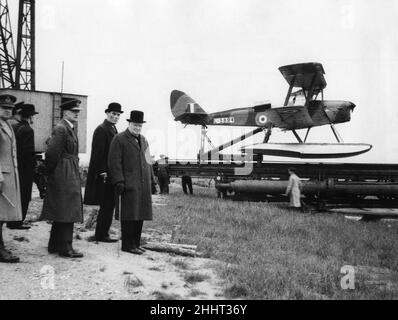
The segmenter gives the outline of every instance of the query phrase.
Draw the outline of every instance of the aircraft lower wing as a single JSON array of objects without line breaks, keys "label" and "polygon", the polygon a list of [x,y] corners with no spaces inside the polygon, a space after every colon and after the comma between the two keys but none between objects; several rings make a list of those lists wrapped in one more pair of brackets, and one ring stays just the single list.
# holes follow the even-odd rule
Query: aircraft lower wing
[{"label": "aircraft lower wing", "polygon": [[337,143],[333,144],[325,143],[280,143],[282,144],[274,143],[261,143],[242,147],[241,150],[246,153],[250,153],[262,155],[297,158],[310,159],[333,158],[344,158],[359,155],[368,152],[373,147],[368,144],[359,144]]}]

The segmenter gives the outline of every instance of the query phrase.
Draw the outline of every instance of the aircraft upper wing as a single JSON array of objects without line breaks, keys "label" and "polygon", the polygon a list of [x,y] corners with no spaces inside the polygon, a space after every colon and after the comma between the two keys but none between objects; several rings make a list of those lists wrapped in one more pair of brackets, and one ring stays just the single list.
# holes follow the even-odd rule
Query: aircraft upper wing
[{"label": "aircraft upper wing", "polygon": [[[313,126],[313,122],[310,116],[306,107],[302,106],[294,106],[292,107],[285,107],[270,109],[265,113],[267,117],[269,122],[273,124],[274,127],[278,127],[284,130],[289,130],[307,128]],[[261,119],[261,116],[257,118]]]},{"label": "aircraft upper wing", "polygon": [[305,90],[310,90],[312,83],[314,90],[320,90],[324,89],[327,85],[324,75],[325,73],[322,64],[316,63],[310,62],[312,63],[303,63],[283,66],[279,68],[280,71],[290,86],[293,84],[293,87],[299,87]]}]

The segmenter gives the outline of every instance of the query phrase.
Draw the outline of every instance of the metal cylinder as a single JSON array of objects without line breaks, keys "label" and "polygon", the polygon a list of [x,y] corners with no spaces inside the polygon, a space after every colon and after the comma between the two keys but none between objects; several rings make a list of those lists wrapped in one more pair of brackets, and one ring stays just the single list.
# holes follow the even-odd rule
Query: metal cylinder
[{"label": "metal cylinder", "polygon": [[[317,194],[321,193],[327,195],[365,195],[398,197],[398,183],[370,182],[340,182],[329,179],[325,181],[302,181],[302,194]],[[220,183],[216,184],[216,188],[220,191],[233,191],[241,193],[260,193],[272,195],[284,194],[288,185],[288,181],[256,180],[237,180],[229,183]]]}]

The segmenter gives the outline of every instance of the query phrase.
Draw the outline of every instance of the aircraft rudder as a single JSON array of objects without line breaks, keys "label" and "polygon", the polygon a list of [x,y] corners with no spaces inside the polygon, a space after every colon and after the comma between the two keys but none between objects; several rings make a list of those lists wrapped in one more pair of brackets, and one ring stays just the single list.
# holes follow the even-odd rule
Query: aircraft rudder
[{"label": "aircraft rudder", "polygon": [[204,118],[207,114],[200,106],[199,104],[185,93],[179,90],[174,90],[171,92],[170,101],[171,111],[176,121],[180,121],[187,124],[197,124],[197,120],[200,118]]}]

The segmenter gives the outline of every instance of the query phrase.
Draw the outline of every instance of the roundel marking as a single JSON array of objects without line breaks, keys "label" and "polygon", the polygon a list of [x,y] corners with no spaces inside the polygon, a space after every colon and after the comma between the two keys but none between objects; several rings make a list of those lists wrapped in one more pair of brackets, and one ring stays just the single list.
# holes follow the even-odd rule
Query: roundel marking
[{"label": "roundel marking", "polygon": [[268,120],[266,115],[263,113],[261,113],[256,116],[256,122],[258,125],[262,125],[266,124]]}]

